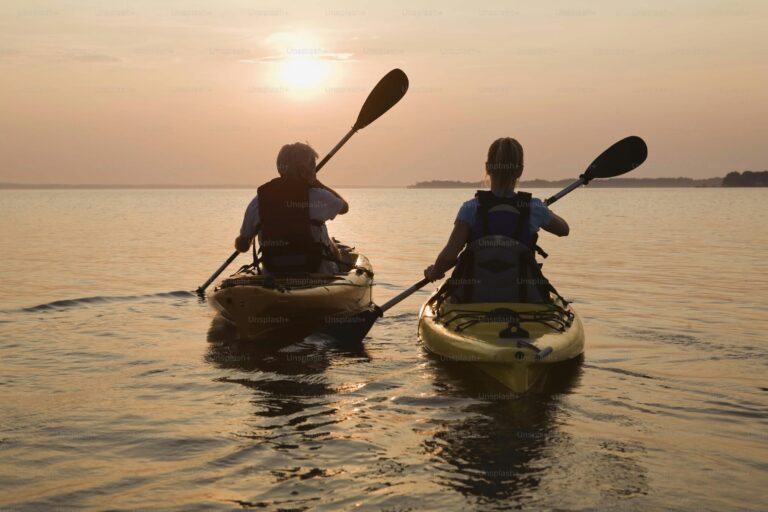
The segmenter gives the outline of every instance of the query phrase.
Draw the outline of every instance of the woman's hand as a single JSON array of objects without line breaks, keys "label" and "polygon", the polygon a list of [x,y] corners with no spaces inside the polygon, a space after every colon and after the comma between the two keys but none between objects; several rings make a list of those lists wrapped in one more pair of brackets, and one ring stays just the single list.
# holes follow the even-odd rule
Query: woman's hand
[{"label": "woman's hand", "polygon": [[470,233],[470,229],[469,225],[462,221],[458,220],[454,224],[454,228],[446,245],[440,253],[437,258],[434,265],[427,267],[424,272],[425,278],[431,281],[435,281],[443,278],[446,271],[452,268],[456,263],[460,252],[469,241]]},{"label": "woman's hand", "polygon": [[431,265],[424,270],[424,276],[431,282],[438,280],[443,278],[445,274],[443,273],[437,272],[434,265]]}]

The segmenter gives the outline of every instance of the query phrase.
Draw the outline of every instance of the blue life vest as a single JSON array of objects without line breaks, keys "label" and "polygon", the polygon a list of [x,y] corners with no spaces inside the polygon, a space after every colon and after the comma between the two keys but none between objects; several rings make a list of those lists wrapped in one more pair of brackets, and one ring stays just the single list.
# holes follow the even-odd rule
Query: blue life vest
[{"label": "blue life vest", "polygon": [[486,236],[499,235],[514,239],[529,247],[532,251],[535,249],[538,236],[530,229],[530,204],[532,197],[531,193],[517,192],[513,197],[499,197],[489,191],[477,191],[476,196],[478,203],[474,224],[471,228],[471,237],[470,242]]},{"label": "blue life vest", "polygon": [[467,245],[460,256],[451,278],[447,280],[442,290],[457,303],[549,303],[550,292],[554,290],[543,275],[535,259],[537,235],[530,227],[530,210],[531,194],[519,192],[512,197],[498,197],[488,191],[477,191],[476,196],[478,201],[477,212]]}]

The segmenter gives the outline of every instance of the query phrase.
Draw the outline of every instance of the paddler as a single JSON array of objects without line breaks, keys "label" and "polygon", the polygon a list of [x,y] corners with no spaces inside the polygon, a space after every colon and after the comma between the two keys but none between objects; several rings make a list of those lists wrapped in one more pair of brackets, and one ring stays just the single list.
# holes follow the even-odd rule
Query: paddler
[{"label": "paddler", "polygon": [[345,265],[344,254],[329,236],[325,223],[349,211],[349,205],[337,192],[323,184],[316,177],[317,152],[307,144],[298,143],[283,145],[277,156],[278,177],[259,187],[256,195],[247,207],[239,235],[235,241],[235,248],[241,252],[248,252],[254,238],[258,234],[260,261],[268,273],[303,273],[307,272],[336,273]]},{"label": "paddler", "polygon": [[[535,280],[544,281],[533,258],[534,250],[540,250],[536,244],[537,232],[542,229],[558,236],[568,236],[569,227],[567,222],[547,208],[543,201],[523,192],[515,191],[524,168],[523,149],[517,140],[507,137],[495,140],[489,148],[486,165],[486,180],[490,180],[490,190],[478,191],[473,199],[465,202],[459,210],[450,237],[434,263],[425,269],[424,276],[431,281],[440,280],[448,270],[456,264],[457,268],[452,277],[456,282],[454,286],[461,302],[484,302],[522,300],[518,295],[535,295],[542,300],[546,290],[540,286],[537,290]],[[504,287],[504,291],[492,293],[492,297],[480,297],[483,287],[501,287],[501,283],[523,283],[518,291],[509,286]],[[503,248],[504,244],[491,244],[497,234],[521,242],[514,248]],[[487,264],[478,268],[481,250],[485,252]],[[517,272],[513,279],[506,275],[505,260],[510,272]],[[532,281],[532,286],[527,286],[525,282],[526,276]],[[500,297],[499,292],[513,295],[508,297]],[[465,248],[471,249],[464,252],[458,264],[460,253]]]}]

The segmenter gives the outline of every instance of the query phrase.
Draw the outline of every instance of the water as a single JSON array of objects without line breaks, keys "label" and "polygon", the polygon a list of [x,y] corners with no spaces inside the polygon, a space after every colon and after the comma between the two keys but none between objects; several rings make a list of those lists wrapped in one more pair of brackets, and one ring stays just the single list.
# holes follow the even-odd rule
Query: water
[{"label": "water", "polygon": [[[343,351],[315,338],[270,355],[221,342],[225,336],[209,308],[190,293],[228,256],[250,193],[242,190],[82,191],[0,191],[0,249],[2,253],[0,319],[0,509],[153,509],[198,510],[256,508],[279,510],[509,508],[759,510],[768,508],[768,380],[768,236],[766,191],[731,189],[586,189],[575,192],[554,208],[572,224],[571,236],[560,240],[544,234],[540,243],[551,254],[544,271],[582,315],[587,333],[586,356],[545,393],[514,398],[478,372],[429,357],[416,337],[417,309],[430,292],[422,291],[398,306],[373,330],[363,349]],[[472,193],[464,190],[353,190],[344,191],[353,211],[331,223],[332,235],[354,244],[373,260],[378,284],[373,294],[379,304],[417,280],[445,241],[459,204]]]}]

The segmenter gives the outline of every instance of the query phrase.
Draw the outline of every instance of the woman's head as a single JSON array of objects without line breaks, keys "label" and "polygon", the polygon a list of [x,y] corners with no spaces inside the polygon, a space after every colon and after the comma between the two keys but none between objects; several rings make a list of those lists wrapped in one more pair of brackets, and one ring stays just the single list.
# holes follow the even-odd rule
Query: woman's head
[{"label": "woman's head", "polygon": [[311,183],[315,178],[316,160],[318,156],[317,152],[308,144],[297,142],[298,143],[284,145],[278,154],[277,159],[277,167],[279,174],[283,177],[299,178]]},{"label": "woman's head", "polygon": [[500,190],[504,191],[513,189],[517,181],[522,174],[524,165],[523,152],[522,147],[518,141],[509,137],[496,139],[490,146],[486,163],[486,171],[491,181],[491,188],[495,190]]}]

